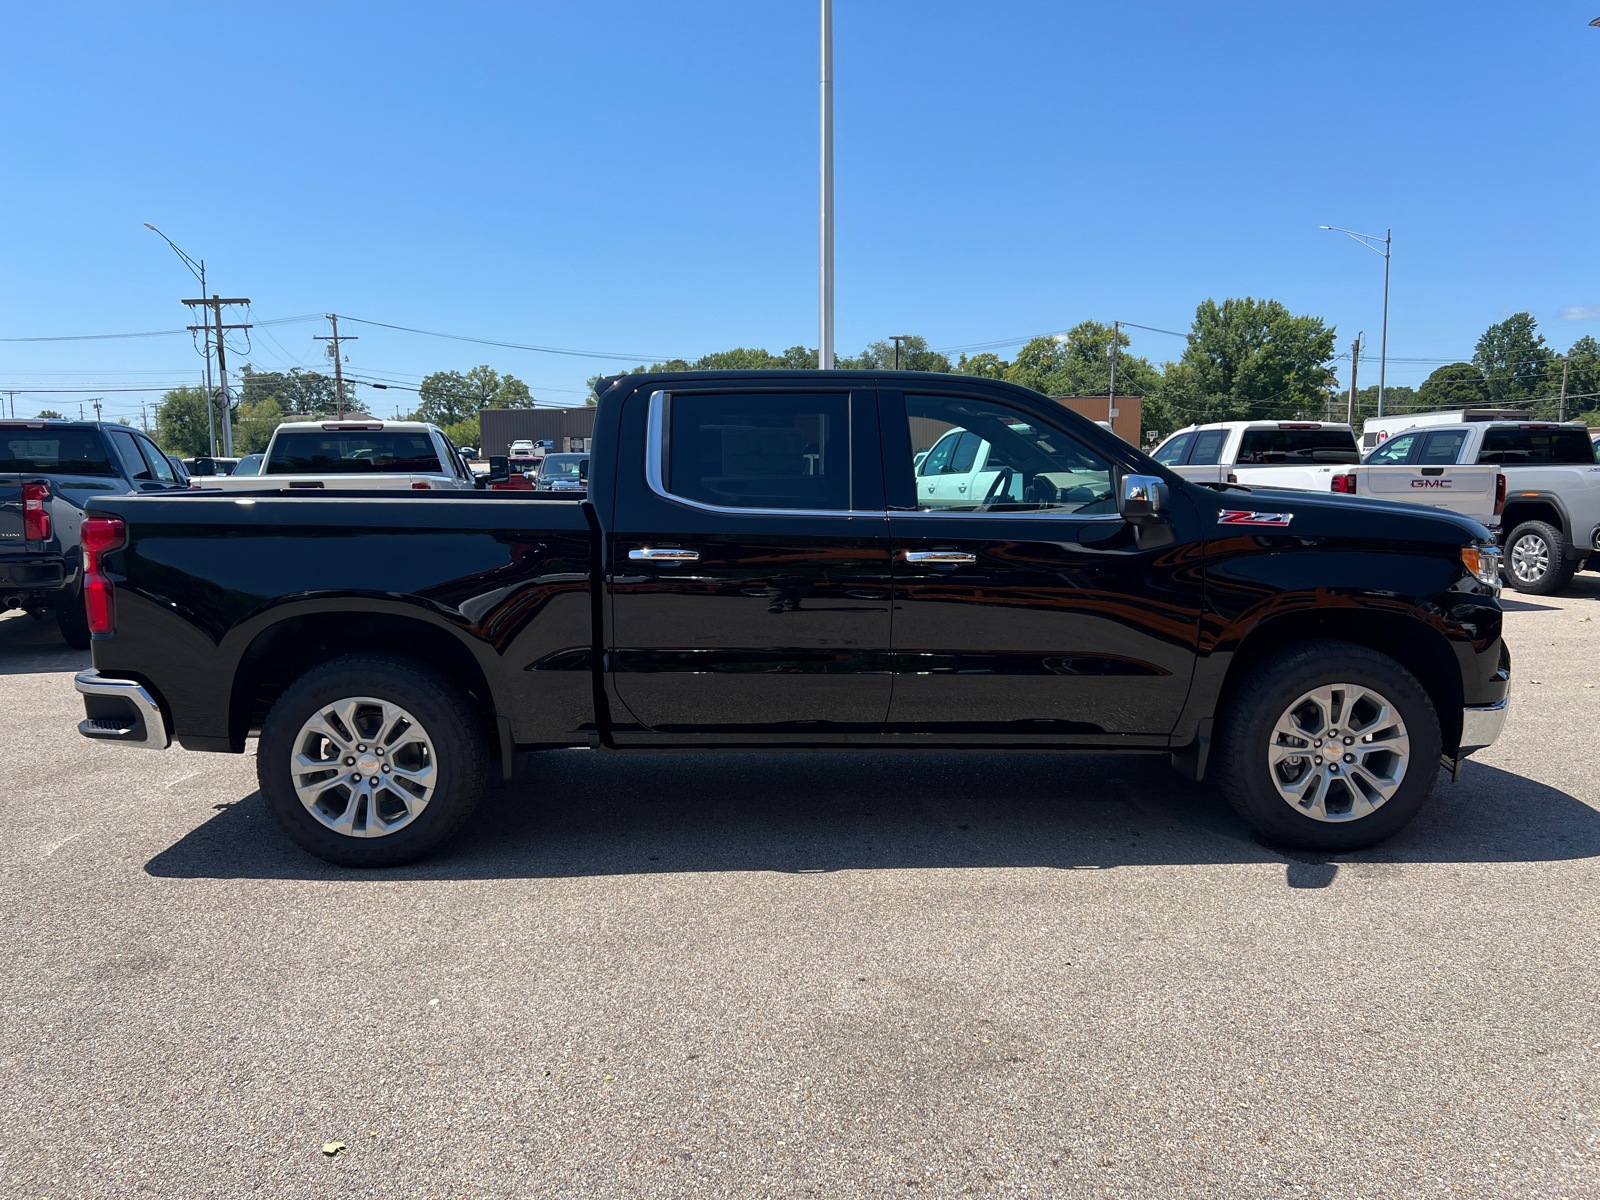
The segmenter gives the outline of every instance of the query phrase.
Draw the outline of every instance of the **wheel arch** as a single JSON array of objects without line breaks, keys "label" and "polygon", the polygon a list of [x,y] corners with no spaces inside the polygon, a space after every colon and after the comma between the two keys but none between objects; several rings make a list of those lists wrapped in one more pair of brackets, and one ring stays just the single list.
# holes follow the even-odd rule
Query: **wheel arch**
[{"label": "wheel arch", "polygon": [[1518,526],[1528,521],[1539,520],[1551,525],[1563,533],[1570,549],[1574,542],[1574,530],[1564,505],[1559,498],[1548,493],[1539,493],[1535,495],[1509,495],[1502,511],[1500,528],[1506,540]]},{"label": "wheel arch", "polygon": [[1247,633],[1234,652],[1221,686],[1217,708],[1220,713],[1232,689],[1247,677],[1257,663],[1276,650],[1298,642],[1324,639],[1346,641],[1372,649],[1397,661],[1418,679],[1433,701],[1439,718],[1442,743],[1447,750],[1454,750],[1460,743],[1464,694],[1461,667],[1448,637],[1434,626],[1413,616],[1365,609],[1333,609],[1290,612],[1262,620]]},{"label": "wheel arch", "polygon": [[256,632],[240,658],[235,670],[229,706],[229,735],[235,749],[242,749],[245,739],[259,729],[267,711],[286,688],[313,668],[355,652],[379,652],[399,655],[433,667],[461,686],[471,702],[492,748],[499,744],[494,695],[487,674],[470,648],[453,632],[416,616],[382,611],[322,611],[291,614]]}]

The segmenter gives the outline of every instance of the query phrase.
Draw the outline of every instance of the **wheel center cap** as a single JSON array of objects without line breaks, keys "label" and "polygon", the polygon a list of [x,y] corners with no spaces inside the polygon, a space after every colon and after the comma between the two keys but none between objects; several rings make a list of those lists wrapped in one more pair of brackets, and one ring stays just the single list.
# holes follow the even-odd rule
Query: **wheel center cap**
[{"label": "wheel center cap", "polygon": [[367,754],[360,757],[357,762],[357,766],[361,773],[366,774],[371,774],[377,771],[379,765],[378,760],[373,754]]}]

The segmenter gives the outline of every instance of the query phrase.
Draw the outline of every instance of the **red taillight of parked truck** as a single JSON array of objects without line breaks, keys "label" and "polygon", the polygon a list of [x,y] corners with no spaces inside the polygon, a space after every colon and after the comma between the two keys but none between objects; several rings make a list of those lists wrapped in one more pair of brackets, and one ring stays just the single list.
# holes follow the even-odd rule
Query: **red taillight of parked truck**
[{"label": "red taillight of parked truck", "polygon": [[124,546],[126,539],[125,522],[116,518],[87,518],[81,523],[80,542],[84,558],[84,579],[83,590],[89,628],[92,634],[109,634],[115,631],[115,615],[112,582],[102,569],[102,555]]},{"label": "red taillight of parked truck", "polygon": [[51,518],[44,506],[49,497],[49,486],[44,483],[25,483],[22,488],[24,503],[24,538],[29,541],[39,541],[48,540],[51,535]]},{"label": "red taillight of parked truck", "polygon": [[1331,492],[1341,494],[1356,495],[1356,475],[1347,473],[1333,475],[1331,481]]},{"label": "red taillight of parked truck", "polygon": [[1506,499],[1507,491],[1507,484],[1505,474],[1497,474],[1495,489],[1494,515],[1498,516],[1502,514]]}]

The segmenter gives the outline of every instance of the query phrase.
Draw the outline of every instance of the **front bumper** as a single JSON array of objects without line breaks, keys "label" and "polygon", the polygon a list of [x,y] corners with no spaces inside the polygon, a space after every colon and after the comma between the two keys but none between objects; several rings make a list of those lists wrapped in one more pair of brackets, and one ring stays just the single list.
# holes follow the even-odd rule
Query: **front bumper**
[{"label": "front bumper", "polygon": [[86,718],[77,725],[79,733],[90,739],[109,741],[140,748],[166,749],[171,740],[160,707],[143,686],[133,680],[105,678],[92,668],[75,675],[75,687],[84,697]]},{"label": "front bumper", "polygon": [[1459,756],[1464,757],[1494,744],[1502,732],[1509,709],[1510,699],[1509,695],[1494,704],[1464,708]]}]

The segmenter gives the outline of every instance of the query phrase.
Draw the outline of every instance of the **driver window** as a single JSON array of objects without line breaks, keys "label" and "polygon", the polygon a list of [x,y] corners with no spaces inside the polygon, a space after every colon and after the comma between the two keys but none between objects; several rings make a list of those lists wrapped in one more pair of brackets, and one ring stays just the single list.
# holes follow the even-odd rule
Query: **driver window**
[{"label": "driver window", "polygon": [[[1112,464],[1059,428],[1026,411],[992,400],[907,395],[905,399],[913,458],[904,468],[912,473],[918,511],[1018,513],[1047,511],[1088,515],[1115,515]],[[927,454],[915,467],[918,454]]]},{"label": "driver window", "polygon": [[1391,438],[1369,455],[1366,461],[1370,464],[1394,464],[1406,462],[1418,434],[1407,434],[1399,437]]}]

